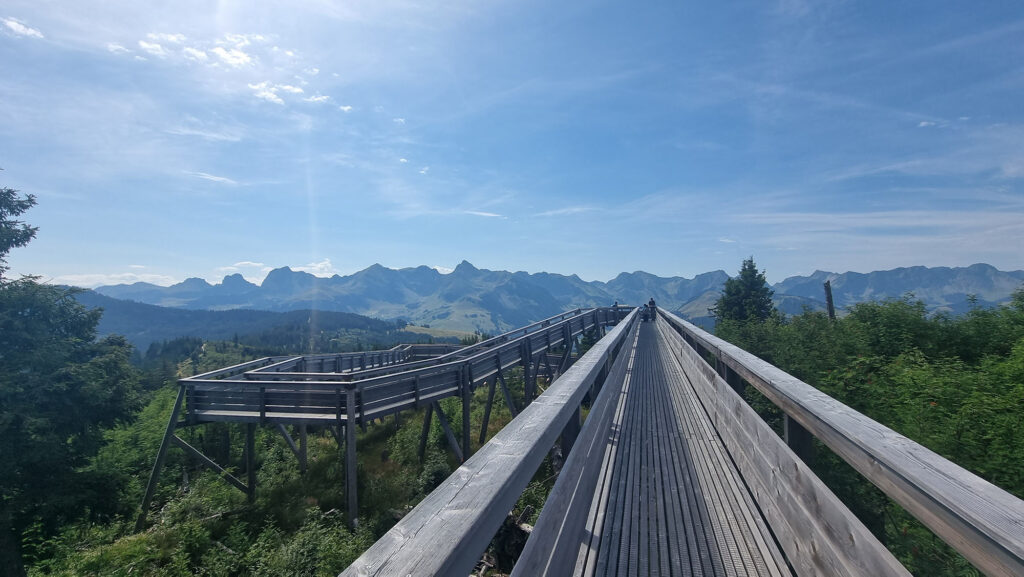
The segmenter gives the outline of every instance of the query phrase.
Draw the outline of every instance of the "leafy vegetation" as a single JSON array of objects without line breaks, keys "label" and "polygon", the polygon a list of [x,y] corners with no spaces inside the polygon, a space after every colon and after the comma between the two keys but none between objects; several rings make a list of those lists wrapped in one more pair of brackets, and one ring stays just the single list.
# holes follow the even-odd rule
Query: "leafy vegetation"
[{"label": "leafy vegetation", "polygon": [[[738,320],[726,316],[716,329],[717,334],[800,378],[855,409],[922,444],[1019,497],[1024,498],[1024,326],[1024,289],[1016,291],[1009,305],[993,309],[976,307],[961,316],[928,315],[924,303],[907,294],[904,298],[853,305],[845,316],[832,322],[825,313],[809,311],[787,319],[776,313]],[[966,561],[822,445],[816,445],[815,471],[915,575],[935,576],[978,575]],[[751,404],[771,423],[780,417],[755,390],[748,388]]]}]

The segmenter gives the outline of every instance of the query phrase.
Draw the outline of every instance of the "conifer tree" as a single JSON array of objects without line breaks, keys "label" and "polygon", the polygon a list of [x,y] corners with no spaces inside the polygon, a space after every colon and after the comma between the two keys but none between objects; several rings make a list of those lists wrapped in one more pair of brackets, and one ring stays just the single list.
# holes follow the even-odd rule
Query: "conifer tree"
[{"label": "conifer tree", "polygon": [[752,256],[743,261],[738,277],[728,279],[725,283],[722,294],[713,307],[708,310],[720,321],[763,321],[768,319],[772,314],[774,308],[772,302],[773,291],[769,288],[763,272],[758,272]]}]

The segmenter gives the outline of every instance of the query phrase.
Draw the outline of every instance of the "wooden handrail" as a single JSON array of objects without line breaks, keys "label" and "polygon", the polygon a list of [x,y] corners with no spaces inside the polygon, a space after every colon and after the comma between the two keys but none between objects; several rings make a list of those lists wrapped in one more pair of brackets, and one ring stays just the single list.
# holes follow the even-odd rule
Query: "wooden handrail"
[{"label": "wooden handrail", "polygon": [[988,576],[1017,577],[1024,575],[1024,501],[887,427],[873,420],[765,361],[669,313],[662,313],[663,317],[681,334],[734,371],[900,505]]}]

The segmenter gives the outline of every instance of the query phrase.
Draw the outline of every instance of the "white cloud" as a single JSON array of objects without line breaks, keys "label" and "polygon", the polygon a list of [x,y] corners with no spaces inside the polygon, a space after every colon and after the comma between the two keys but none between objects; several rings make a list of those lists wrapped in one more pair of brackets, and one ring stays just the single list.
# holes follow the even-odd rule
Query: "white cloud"
[{"label": "white cloud", "polygon": [[499,214],[490,212],[471,210],[466,210],[462,213],[469,215],[484,217],[493,218],[507,218],[503,215]]},{"label": "white cloud", "polygon": [[339,106],[339,110],[344,111],[342,112],[348,113],[352,111],[353,107],[349,105],[341,105],[343,106]]},{"label": "white cloud", "polygon": [[148,267],[145,265],[131,264],[133,265],[129,265],[129,268],[136,269],[144,269]]},{"label": "white cloud", "polygon": [[454,269],[449,267],[439,266],[441,265],[436,265],[431,267],[432,268],[442,274],[448,274],[454,271]]},{"label": "white cloud", "polygon": [[276,94],[277,87],[269,84],[268,82],[263,82],[256,84],[248,84],[249,88],[255,91],[255,96],[258,98],[263,99],[276,104],[283,105],[284,101]]},{"label": "white cloud", "polygon": [[328,276],[338,274],[338,270],[333,266],[329,258],[322,259],[322,261],[308,264],[303,266],[293,267],[293,270],[307,272],[319,276]]},{"label": "white cloud", "polygon": [[718,242],[725,243],[736,243],[737,241],[733,239],[723,237],[719,238],[718,237]]},{"label": "white cloud", "polygon": [[276,85],[276,88],[282,91],[294,94],[301,94],[305,91],[302,88],[291,85]]},{"label": "white cloud", "polygon": [[221,46],[217,46],[210,51],[219,58],[221,62],[235,68],[240,68],[251,64],[253,60],[251,56],[243,51],[237,48],[226,49]]},{"label": "white cloud", "polygon": [[4,18],[3,22],[7,29],[17,35],[21,36],[41,39],[44,38],[43,34],[38,30],[28,26],[13,18]]},{"label": "white cloud", "polygon": [[263,268],[267,266],[261,262],[247,261],[241,261],[235,263],[231,266],[238,267],[244,267]]},{"label": "white cloud", "polygon": [[315,67],[305,68],[304,71],[305,73],[310,75],[313,76],[318,75],[320,71],[318,68]]},{"label": "white cloud", "polygon": [[201,62],[206,62],[209,58],[208,54],[205,51],[191,47],[184,47],[182,51],[186,58],[194,61]]},{"label": "white cloud", "polygon": [[119,54],[130,53],[131,51],[122,45],[117,43],[108,43],[106,46],[108,51],[115,54]]},{"label": "white cloud", "polygon": [[399,161],[400,163],[404,163],[402,164],[408,163],[408,160],[405,158],[400,158]]},{"label": "white cloud", "polygon": [[166,57],[168,53],[160,44],[147,42],[139,39],[138,44],[139,48],[152,55],[162,58]]},{"label": "white cloud", "polygon": [[936,123],[931,121],[920,121],[918,125],[919,128],[922,128],[936,126]]},{"label": "white cloud", "polygon": [[425,166],[419,170],[419,174],[424,175],[425,175],[429,172],[430,168],[429,166]]},{"label": "white cloud", "polygon": [[176,44],[180,44],[184,42],[186,38],[183,34],[157,33],[148,33],[146,38],[159,42],[166,42]]},{"label": "white cloud", "polygon": [[406,122],[407,121],[403,118],[392,118],[393,122],[397,124],[404,125]]},{"label": "white cloud", "polygon": [[304,101],[317,103],[321,103],[326,102],[330,100],[330,96],[326,95],[321,95],[317,94],[303,99]]},{"label": "white cloud", "polygon": [[188,172],[189,175],[206,180],[219,183],[233,185],[239,184],[235,180],[225,177],[210,174],[202,172]]}]

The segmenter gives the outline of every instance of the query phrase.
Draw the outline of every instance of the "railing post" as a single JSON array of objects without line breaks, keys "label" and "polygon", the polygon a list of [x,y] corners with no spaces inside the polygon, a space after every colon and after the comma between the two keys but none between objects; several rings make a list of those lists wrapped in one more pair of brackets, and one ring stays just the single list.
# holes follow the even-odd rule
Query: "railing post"
[{"label": "railing post", "polygon": [[255,423],[246,423],[246,443],[245,452],[247,475],[247,499],[250,504],[255,501],[256,480],[255,459]]},{"label": "railing post", "polygon": [[355,384],[349,384],[346,391],[346,422],[345,426],[346,440],[346,456],[345,461],[346,475],[347,522],[350,529],[355,529],[358,515],[357,485],[356,472],[357,467],[356,452],[356,433],[354,425],[356,418],[356,395]]},{"label": "railing post", "polygon": [[462,409],[462,444],[463,462],[468,459],[471,453],[470,412],[470,406],[472,395],[471,379],[472,377],[469,364],[465,363],[462,367],[459,378],[461,387]]},{"label": "railing post", "polygon": [[783,421],[784,437],[786,443],[789,447],[801,460],[810,465],[813,460],[813,450],[812,435],[802,426],[787,414],[786,414]]},{"label": "railing post", "polygon": [[563,458],[567,458],[581,430],[581,411],[578,405],[570,417],[561,434],[561,445]]}]

